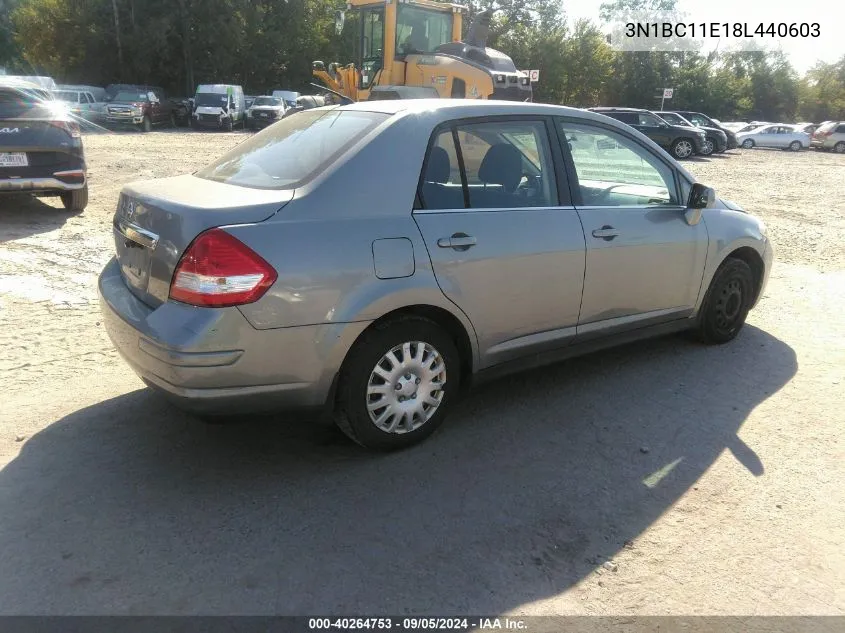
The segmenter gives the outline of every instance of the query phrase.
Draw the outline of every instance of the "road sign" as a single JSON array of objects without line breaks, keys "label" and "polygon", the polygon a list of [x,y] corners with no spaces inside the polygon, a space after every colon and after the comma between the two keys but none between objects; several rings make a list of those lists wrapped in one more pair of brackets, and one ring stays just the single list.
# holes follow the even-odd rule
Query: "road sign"
[{"label": "road sign", "polygon": [[539,81],[539,73],[540,73],[539,69],[533,69],[529,71],[530,82],[534,83]]},{"label": "road sign", "polygon": [[665,88],[663,92],[663,98],[666,99],[671,99],[673,96],[673,89],[671,88]]}]

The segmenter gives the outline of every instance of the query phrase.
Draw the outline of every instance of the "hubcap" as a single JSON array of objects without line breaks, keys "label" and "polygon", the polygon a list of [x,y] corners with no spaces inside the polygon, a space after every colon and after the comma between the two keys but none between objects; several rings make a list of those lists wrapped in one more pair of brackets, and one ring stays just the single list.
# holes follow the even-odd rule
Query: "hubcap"
[{"label": "hubcap", "polygon": [[416,430],[432,417],[441,403],[445,393],[446,373],[445,361],[438,351],[428,343],[413,341],[398,345],[385,354],[376,365],[369,378],[367,389],[367,408],[371,421],[381,430],[388,433],[402,434]]},{"label": "hubcap", "polygon": [[703,148],[703,154],[708,155],[712,153],[714,148],[712,141],[708,140],[707,139],[704,143]]},{"label": "hubcap", "polygon": [[738,279],[733,279],[723,286],[716,303],[715,310],[715,318],[717,327],[723,331],[729,331],[735,326],[736,322],[740,316],[743,304],[743,296],[742,285]]},{"label": "hubcap", "polygon": [[682,158],[686,158],[692,153],[693,149],[691,143],[687,141],[680,141],[676,147],[675,153],[677,157]]},{"label": "hubcap", "polygon": [[742,145],[743,145],[744,148],[751,148],[753,145],[753,141],[749,140],[745,140]]},{"label": "hubcap", "polygon": [[837,153],[845,153],[845,143],[838,143],[834,148]]}]

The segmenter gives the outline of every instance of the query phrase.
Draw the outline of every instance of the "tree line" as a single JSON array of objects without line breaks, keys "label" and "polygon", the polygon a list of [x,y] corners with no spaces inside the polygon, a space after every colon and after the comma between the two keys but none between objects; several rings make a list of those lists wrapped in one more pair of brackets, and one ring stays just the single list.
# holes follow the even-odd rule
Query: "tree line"
[{"label": "tree line", "polygon": [[[198,83],[219,82],[241,84],[249,95],[281,87],[310,93],[312,60],[352,62],[350,33],[334,34],[334,11],[346,5],[343,0],[0,0],[0,64],[10,73],[50,75],[60,83],[147,83],[164,87],[174,94],[190,95]],[[723,120],[819,121],[845,118],[845,58],[830,64],[820,63],[801,77],[781,52],[729,52],[705,55],[695,52],[619,52],[611,49],[599,24],[585,20],[568,20],[559,0],[471,0],[469,15],[486,8],[497,8],[487,44],[510,55],[519,69],[539,68],[542,74],[535,88],[535,101],[583,107],[606,105],[658,108],[663,87],[674,88],[671,108],[700,110]],[[607,21],[629,10],[672,10],[677,0],[613,0],[602,5],[602,18]]]}]

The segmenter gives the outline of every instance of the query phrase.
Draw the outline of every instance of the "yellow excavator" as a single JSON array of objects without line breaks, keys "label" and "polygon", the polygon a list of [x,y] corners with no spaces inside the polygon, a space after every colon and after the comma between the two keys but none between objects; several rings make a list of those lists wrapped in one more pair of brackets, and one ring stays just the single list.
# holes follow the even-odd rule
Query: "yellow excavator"
[{"label": "yellow excavator", "polygon": [[499,99],[518,101],[532,101],[532,88],[528,76],[517,70],[511,58],[499,51],[486,47],[492,11],[479,12],[472,23],[465,40],[461,39],[463,20],[466,8],[460,5],[430,0],[349,0],[346,10],[336,12],[335,28],[339,37],[347,29],[345,34],[354,47],[353,63],[342,64],[313,61],[313,75],[327,88],[345,101],[361,101],[381,99],[440,98]]}]

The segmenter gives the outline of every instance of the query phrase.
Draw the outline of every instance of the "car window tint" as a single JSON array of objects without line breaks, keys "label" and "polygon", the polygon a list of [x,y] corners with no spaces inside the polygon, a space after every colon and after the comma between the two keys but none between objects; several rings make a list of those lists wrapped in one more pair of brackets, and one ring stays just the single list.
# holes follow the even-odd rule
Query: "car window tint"
[{"label": "car window tint", "polygon": [[338,157],[391,116],[383,113],[346,110],[307,110],[282,120],[243,142],[212,164],[196,172],[196,177],[242,186],[266,189],[283,189],[294,188],[306,182],[333,163]]},{"label": "car window tint", "polygon": [[839,134],[845,133],[845,125],[839,125],[836,130],[836,133]]},{"label": "car window tint", "polygon": [[420,189],[420,196],[423,208],[430,209],[463,209],[465,205],[459,163],[451,129],[447,129],[437,135],[429,151],[426,161]]},{"label": "car window tint", "polygon": [[560,129],[567,141],[578,178],[583,206],[679,205],[672,169],[641,145],[614,131],[589,124],[559,121]]},{"label": "car window tint", "polygon": [[457,127],[458,137],[464,164],[470,208],[485,208],[547,207],[557,205],[557,191],[546,130],[544,122],[525,121],[495,121]]},{"label": "car window tint", "polygon": [[692,115],[690,119],[690,120],[694,125],[699,126],[707,126],[707,122],[704,118],[699,115]]},{"label": "car window tint", "polygon": [[657,118],[650,114],[646,113],[639,113],[638,116],[639,121],[639,125],[653,127],[658,127],[659,122],[658,122]]}]

